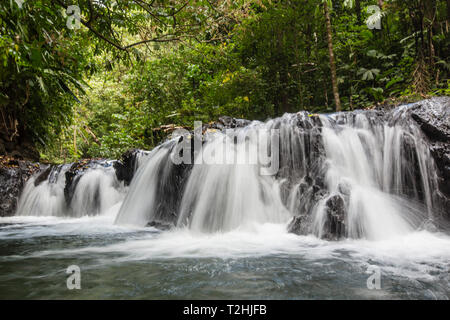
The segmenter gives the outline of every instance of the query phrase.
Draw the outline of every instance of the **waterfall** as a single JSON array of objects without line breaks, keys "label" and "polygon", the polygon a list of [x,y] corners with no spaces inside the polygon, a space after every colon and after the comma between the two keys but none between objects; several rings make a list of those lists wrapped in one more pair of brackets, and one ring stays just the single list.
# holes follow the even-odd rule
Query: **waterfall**
[{"label": "waterfall", "polygon": [[162,147],[158,147],[147,156],[147,163],[141,165],[136,174],[136,176],[131,185],[130,190],[120,210],[116,219],[116,223],[141,226],[145,226],[147,223],[155,218],[156,207],[162,199],[158,202],[157,195],[158,182],[165,178],[162,176],[169,171],[163,167],[171,164],[168,158],[170,153],[170,149]]},{"label": "waterfall", "polygon": [[254,225],[269,224],[284,225],[291,232],[301,235],[312,234],[323,239],[358,238],[380,240],[406,234],[418,229],[435,225],[440,211],[437,170],[424,134],[410,116],[411,106],[403,106],[388,112],[364,111],[319,115],[301,112],[262,122],[254,121],[238,128],[217,130],[202,130],[175,136],[150,152],[140,153],[131,161],[134,176],[128,189],[118,178],[117,168],[109,162],[95,163],[77,172],[72,165],[54,166],[29,180],[22,193],[16,215],[44,215],[77,217],[101,214],[123,201],[114,222],[119,225],[154,226],[162,229],[176,227],[204,233],[225,232],[237,229],[252,229]]},{"label": "waterfall", "polygon": [[38,179],[41,175],[32,177],[27,183],[22,193],[22,195],[19,201],[16,215],[25,216],[31,215],[38,216],[63,216],[66,212],[64,196],[65,178],[65,174],[70,166],[68,165],[62,165],[49,168],[43,173],[48,172],[48,177],[40,183]]},{"label": "waterfall", "polygon": [[[343,200],[343,209],[346,213],[345,224],[347,236],[354,238],[365,237],[369,239],[383,239],[408,233],[418,228],[426,215],[422,212],[423,208],[410,205],[410,201],[419,200],[419,193],[423,195],[428,213],[432,210],[430,190],[429,168],[424,168],[425,163],[433,163],[430,155],[426,153],[419,138],[414,136],[398,125],[390,126],[384,123],[375,123],[364,114],[356,114],[354,121],[347,119],[339,119],[342,124],[336,125],[336,119],[322,117],[323,127],[323,139],[325,147],[327,168],[326,177],[326,184],[330,195],[319,202],[313,214],[313,230],[315,234],[321,237],[325,230],[324,225],[328,219],[326,202],[333,196]],[[420,185],[416,185],[414,170],[416,166],[420,171]],[[413,158],[418,162],[414,165]],[[409,199],[402,197],[409,195]]]},{"label": "waterfall", "polygon": [[71,178],[71,183],[68,183],[67,176],[72,169],[72,165],[61,165],[48,167],[45,171],[31,178],[27,183],[22,193],[18,206],[16,215],[35,216],[62,216],[77,217],[97,215],[105,212],[110,208],[123,200],[126,191],[124,185],[117,180],[115,172],[111,164],[106,162],[102,162],[98,163],[94,162],[87,168],[79,172],[75,171]]},{"label": "waterfall", "polygon": [[[133,224],[143,226],[152,221],[168,223],[200,232],[226,231],[264,223],[285,223],[294,218],[288,229],[300,234],[313,234],[322,238],[361,237],[375,240],[388,238],[408,233],[433,220],[436,208],[433,191],[437,189],[436,167],[418,126],[409,121],[407,116],[408,108],[399,108],[387,117],[377,111],[366,111],[316,116],[307,113],[289,114],[265,123],[254,122],[243,128],[233,129],[233,137],[223,131],[203,136],[202,149],[193,155],[197,159],[203,157],[226,160],[218,163],[199,162],[181,169],[170,161],[176,152],[177,139],[172,140],[154,151],[135,178],[116,222],[120,224]],[[250,132],[266,132],[266,146],[278,141],[279,169],[273,176],[261,175],[259,163],[235,162],[227,163],[227,159],[249,158],[253,155],[260,156],[256,145],[260,142]],[[169,185],[177,189],[177,195],[160,192]],[[171,198],[172,205],[169,212],[164,213],[160,208],[167,208],[167,197]],[[276,140],[271,139],[267,132],[278,130]],[[184,173],[182,179],[173,173],[175,169]],[[245,135],[247,139],[233,139]]]},{"label": "waterfall", "polygon": [[[246,135],[245,129],[237,132],[245,135],[250,140],[239,139],[236,144],[231,141],[233,137],[218,133],[212,136],[203,149],[203,154],[214,154],[219,161],[212,164],[205,163],[195,165],[190,174],[182,199],[178,226],[188,225],[192,230],[205,232],[226,231],[238,228],[244,228],[254,223],[278,223],[287,222],[290,216],[288,210],[284,207],[281,199],[279,183],[273,177],[261,176],[257,162],[257,156],[252,162],[250,156],[258,153],[256,146],[257,140],[255,135]],[[230,163],[226,163],[227,156]]]}]

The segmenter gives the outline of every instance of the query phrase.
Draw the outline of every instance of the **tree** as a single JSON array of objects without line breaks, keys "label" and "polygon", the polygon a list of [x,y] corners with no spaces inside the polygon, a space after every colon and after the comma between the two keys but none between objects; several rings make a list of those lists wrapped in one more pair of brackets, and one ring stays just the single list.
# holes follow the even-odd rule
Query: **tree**
[{"label": "tree", "polygon": [[329,9],[327,0],[323,1],[325,18],[326,22],[327,38],[329,54],[330,66],[332,85],[334,98],[336,107],[336,111],[338,112],[342,110],[340,99],[336,69],[335,59],[333,45],[333,41],[331,21]]}]

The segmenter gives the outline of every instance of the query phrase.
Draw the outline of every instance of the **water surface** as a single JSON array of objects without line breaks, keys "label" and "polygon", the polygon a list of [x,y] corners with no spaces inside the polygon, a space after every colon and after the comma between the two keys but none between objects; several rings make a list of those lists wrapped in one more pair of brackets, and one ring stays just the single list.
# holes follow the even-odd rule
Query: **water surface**
[{"label": "water surface", "polygon": [[[286,232],[286,226],[282,224],[259,224],[225,233],[204,234],[182,229],[162,232],[152,228],[136,228],[113,225],[114,213],[100,216],[79,218],[33,217],[0,218],[0,299],[7,299],[445,299],[449,298],[450,237],[444,234],[420,231],[382,241],[352,240],[329,242],[310,236],[297,236]],[[71,265],[78,265],[81,269],[81,290],[68,290],[66,268]],[[366,281],[371,274],[366,273],[371,265],[381,269],[381,290],[368,290]]]}]

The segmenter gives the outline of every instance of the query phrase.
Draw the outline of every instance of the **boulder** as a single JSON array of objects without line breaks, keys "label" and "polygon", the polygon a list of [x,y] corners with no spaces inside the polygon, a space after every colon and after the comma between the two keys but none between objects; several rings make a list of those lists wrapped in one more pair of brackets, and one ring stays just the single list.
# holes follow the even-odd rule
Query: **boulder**
[{"label": "boulder", "polygon": [[116,175],[119,181],[124,181],[125,185],[129,185],[132,179],[137,168],[137,160],[138,156],[147,152],[137,149],[131,149],[123,154],[120,160],[114,162],[113,166],[115,167]]},{"label": "boulder", "polygon": [[17,160],[9,160],[4,158],[0,158],[0,216],[10,216],[14,215],[17,208],[19,196],[26,182],[35,172],[39,171],[40,166],[41,165],[25,161]]},{"label": "boulder", "polygon": [[288,226],[288,231],[289,233],[293,233],[297,235],[305,235],[307,234],[309,230],[309,226],[308,217],[307,215],[299,215],[301,216],[294,217],[291,221]]},{"label": "boulder", "polygon": [[336,240],[345,237],[346,233],[345,223],[346,209],[345,203],[343,198],[339,195],[333,195],[325,202],[326,210],[327,220],[324,227],[324,238],[331,240]]},{"label": "boulder", "polygon": [[431,155],[433,156],[438,170],[439,190],[439,200],[448,218],[450,219],[450,97],[441,97],[423,101],[416,104],[412,107],[411,114],[411,118],[417,123],[429,142]]}]

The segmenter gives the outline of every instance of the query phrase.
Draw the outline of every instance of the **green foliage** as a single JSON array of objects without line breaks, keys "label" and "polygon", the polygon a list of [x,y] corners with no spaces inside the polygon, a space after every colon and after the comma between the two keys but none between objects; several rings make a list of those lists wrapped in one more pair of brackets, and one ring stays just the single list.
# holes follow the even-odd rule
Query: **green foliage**
[{"label": "green foliage", "polygon": [[89,46],[81,38],[63,27],[66,21],[58,11],[47,8],[44,1],[26,1],[20,9],[14,1],[4,1],[0,6],[0,27],[1,31],[0,42],[0,104],[3,120],[3,125],[0,131],[5,140],[18,140],[30,139],[43,144],[50,142],[60,133],[60,129],[71,123],[71,109],[72,101],[75,96],[74,92],[83,92],[82,75],[89,67],[86,57],[86,50],[79,45]]},{"label": "green foliage", "polygon": [[[66,15],[61,12],[70,2],[59,0],[26,1],[21,9],[11,0],[0,3],[0,87],[0,106],[5,119],[3,136],[12,136],[17,120],[20,137],[31,135],[33,140],[46,146],[41,149],[43,157],[50,161],[67,161],[82,157],[117,157],[128,148],[152,148],[168,135],[164,128],[169,125],[191,128],[194,121],[211,122],[224,115],[242,118],[264,120],[289,112],[308,110],[312,112],[331,112],[335,109],[330,73],[329,49],[322,1],[314,0],[271,1],[267,0],[165,1],[73,1],[81,10],[82,28],[74,31],[66,27]],[[380,3],[374,0],[327,1],[331,18],[338,87],[343,110],[369,107],[388,99],[416,99],[430,95],[450,95],[450,34],[448,30],[448,1],[428,0],[383,0],[381,29],[369,29],[365,22],[369,18],[368,7]]]}]

